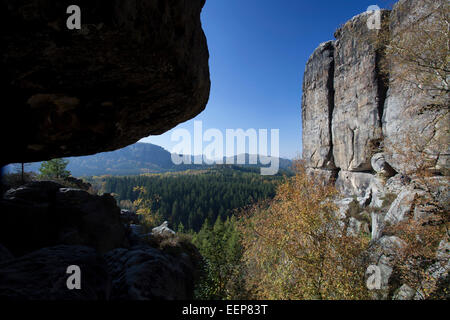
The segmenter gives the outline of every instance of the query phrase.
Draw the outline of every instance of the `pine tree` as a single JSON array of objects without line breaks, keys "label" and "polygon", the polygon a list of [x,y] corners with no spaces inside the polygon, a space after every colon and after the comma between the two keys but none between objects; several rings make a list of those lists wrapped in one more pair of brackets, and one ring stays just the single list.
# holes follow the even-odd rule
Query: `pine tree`
[{"label": "pine tree", "polygon": [[184,233],[185,231],[185,229],[183,223],[180,221],[177,228],[177,233]]},{"label": "pine tree", "polygon": [[68,160],[62,159],[51,159],[53,160],[45,161],[43,162],[39,170],[40,171],[40,175],[42,178],[59,179],[64,179],[70,176],[70,172],[66,168],[69,162]]}]

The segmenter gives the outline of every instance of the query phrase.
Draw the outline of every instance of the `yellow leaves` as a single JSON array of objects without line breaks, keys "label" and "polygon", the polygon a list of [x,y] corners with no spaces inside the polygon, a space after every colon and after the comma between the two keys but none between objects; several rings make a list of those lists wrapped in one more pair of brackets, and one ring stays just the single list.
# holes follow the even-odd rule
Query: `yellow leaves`
[{"label": "yellow leaves", "polygon": [[448,262],[448,256],[444,256],[440,257],[436,254],[440,241],[449,241],[448,231],[449,215],[448,211],[442,211],[423,219],[404,221],[396,225],[389,228],[388,232],[395,234],[403,240],[404,245],[395,251],[396,265],[400,280],[416,290],[419,296],[424,299],[438,298],[446,291],[440,292],[438,274],[429,271],[429,267],[433,266],[445,266]]},{"label": "yellow leaves", "polygon": [[143,215],[150,214],[151,212],[150,208],[144,207],[139,207],[141,208],[137,209],[136,213],[139,215]]},{"label": "yellow leaves", "polygon": [[268,205],[254,207],[243,221],[242,231],[243,235],[244,255],[249,274],[248,289],[253,289],[256,298],[269,299],[346,299],[350,297],[364,298],[366,293],[363,281],[364,267],[358,260],[367,244],[367,240],[348,236],[340,230],[339,221],[335,213],[336,208],[332,198],[336,193],[333,187],[307,176],[305,169],[301,163],[296,163],[297,175],[279,186],[275,200]]},{"label": "yellow leaves", "polygon": [[134,193],[135,192],[138,192],[140,196],[146,195],[147,193],[147,191],[145,187],[143,186],[137,186],[133,188]]},{"label": "yellow leaves", "polygon": [[158,226],[162,222],[163,218],[159,212],[152,212],[153,199],[148,199],[148,193],[145,187],[141,186],[133,187],[133,192],[138,192],[139,194],[138,198],[133,202],[133,207],[136,208],[136,212],[141,218],[141,225],[144,227],[145,231],[150,231],[154,227]]}]

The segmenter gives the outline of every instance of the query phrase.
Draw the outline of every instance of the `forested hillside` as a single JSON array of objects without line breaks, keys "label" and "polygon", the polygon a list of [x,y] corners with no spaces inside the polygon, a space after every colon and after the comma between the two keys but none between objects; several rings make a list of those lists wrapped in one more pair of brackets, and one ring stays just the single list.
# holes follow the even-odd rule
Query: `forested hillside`
[{"label": "forested hillside", "polygon": [[106,176],[93,178],[94,182],[102,184],[101,191],[113,194],[122,208],[132,209],[133,203],[140,196],[140,192],[134,191],[135,187],[144,187],[146,191],[145,198],[151,201],[152,212],[160,215],[163,219],[168,221],[173,228],[177,228],[182,225],[185,230],[199,231],[206,218],[213,224],[219,215],[223,221],[232,214],[234,210],[261,200],[274,197],[277,183],[283,180],[283,175],[271,176],[261,176],[258,170],[250,168],[243,168],[235,166],[227,167],[222,166],[200,171],[190,171],[174,174],[159,174],[121,177]]},{"label": "forested hillside", "polygon": [[[175,165],[172,160],[171,153],[160,146],[148,143],[137,143],[121,149],[110,152],[105,152],[87,156],[66,158],[69,162],[68,169],[74,177],[90,176],[111,175],[121,176],[126,175],[137,175],[147,173],[154,173],[177,172],[191,169],[195,170],[199,170],[211,168],[211,166],[205,163],[201,164],[194,164],[194,156],[191,157],[191,164],[187,164]],[[279,158],[279,166],[281,171],[291,169],[292,161],[287,159]],[[31,163],[25,165],[26,171],[34,172],[38,172],[41,162]],[[250,165],[249,155],[245,153],[245,167],[267,167],[259,162],[255,165]],[[16,172],[18,165],[14,165],[5,166],[5,172]],[[222,162],[231,161],[237,164],[237,156],[228,158],[224,158]]]}]

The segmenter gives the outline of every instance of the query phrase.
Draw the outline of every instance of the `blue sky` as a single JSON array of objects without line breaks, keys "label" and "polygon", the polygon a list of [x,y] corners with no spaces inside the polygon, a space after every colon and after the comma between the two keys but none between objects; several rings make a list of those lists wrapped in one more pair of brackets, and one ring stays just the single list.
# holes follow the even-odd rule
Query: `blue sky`
[{"label": "blue sky", "polygon": [[[225,134],[225,129],[280,129],[280,153],[282,157],[292,158],[301,154],[301,93],[302,81],[305,65],[309,56],[320,43],[334,38],[333,34],[338,27],[354,16],[365,11],[371,5],[377,5],[383,8],[389,7],[389,0],[344,0],[340,1],[322,0],[309,1],[297,0],[207,0],[202,13],[202,24],[207,38],[210,55],[210,68],[212,85],[210,99],[205,111],[192,120],[181,124],[177,128],[188,129],[193,135],[194,120],[202,120],[204,129],[217,128]],[[160,136],[151,136],[140,141],[154,143],[171,151],[176,142],[171,141],[172,130]]]}]

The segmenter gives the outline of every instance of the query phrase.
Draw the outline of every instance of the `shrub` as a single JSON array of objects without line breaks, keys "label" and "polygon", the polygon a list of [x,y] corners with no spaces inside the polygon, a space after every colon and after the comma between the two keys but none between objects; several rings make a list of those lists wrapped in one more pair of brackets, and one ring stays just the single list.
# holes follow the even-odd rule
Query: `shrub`
[{"label": "shrub", "polygon": [[364,253],[368,243],[367,237],[348,235],[337,213],[337,209],[333,199],[337,193],[334,187],[307,175],[303,164],[299,162],[295,164],[296,174],[293,178],[287,179],[278,189],[274,201],[265,205],[258,205],[249,210],[243,220],[242,234],[243,234],[244,257],[247,275],[247,289],[252,293],[252,297],[260,299],[360,299],[368,297],[364,281]]}]

